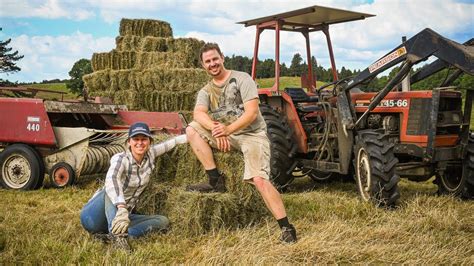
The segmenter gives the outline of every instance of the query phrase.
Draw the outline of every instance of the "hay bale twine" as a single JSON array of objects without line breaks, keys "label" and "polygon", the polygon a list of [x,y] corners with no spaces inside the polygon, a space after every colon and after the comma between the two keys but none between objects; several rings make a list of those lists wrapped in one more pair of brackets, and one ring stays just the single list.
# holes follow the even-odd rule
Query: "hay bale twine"
[{"label": "hay bale twine", "polygon": [[129,19],[123,18],[120,22],[119,34],[122,36],[130,35],[143,36],[168,37],[172,37],[172,29],[169,23],[163,21],[148,19]]}]

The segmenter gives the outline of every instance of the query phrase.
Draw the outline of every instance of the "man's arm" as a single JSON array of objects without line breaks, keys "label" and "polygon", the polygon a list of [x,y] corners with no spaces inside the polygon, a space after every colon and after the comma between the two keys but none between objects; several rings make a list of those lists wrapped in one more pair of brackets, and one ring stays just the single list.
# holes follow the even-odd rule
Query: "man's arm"
[{"label": "man's arm", "polygon": [[[194,120],[200,124],[200,125],[209,130],[213,130],[214,127],[220,123],[217,122],[212,120],[208,114],[208,109],[206,106],[202,105],[196,105],[194,109],[193,116],[194,114]],[[230,151],[231,147],[229,141],[226,136],[222,136],[216,137],[216,140],[218,149],[225,152]]]},{"label": "man's arm", "polygon": [[233,133],[245,128],[251,124],[257,117],[259,109],[259,101],[257,98],[248,101],[244,103],[244,112],[241,117],[240,117],[235,121],[231,124],[226,126],[226,125],[219,123],[214,125],[212,129],[212,133],[214,137],[219,137],[231,135]]},{"label": "man's arm", "polygon": [[212,129],[214,125],[214,121],[212,120],[208,114],[208,109],[206,106],[202,105],[196,105],[193,112],[193,119],[200,124],[200,125],[209,130],[213,130]]}]

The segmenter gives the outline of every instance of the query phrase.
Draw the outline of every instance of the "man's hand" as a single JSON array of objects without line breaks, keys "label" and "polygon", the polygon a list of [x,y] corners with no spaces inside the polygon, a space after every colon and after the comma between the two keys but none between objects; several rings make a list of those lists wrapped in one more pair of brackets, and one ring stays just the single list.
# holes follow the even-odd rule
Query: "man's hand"
[{"label": "man's hand", "polygon": [[112,226],[111,230],[113,234],[123,234],[127,233],[129,224],[130,224],[128,209],[119,207],[116,213],[116,215],[112,222]]},{"label": "man's hand", "polygon": [[228,138],[224,136],[225,137],[220,137],[216,138],[217,144],[217,146],[220,151],[227,152],[231,150],[231,147],[230,142]]},{"label": "man's hand", "polygon": [[216,138],[225,137],[230,135],[231,133],[228,127],[228,126],[218,122],[214,122],[214,125],[212,129],[212,136]]}]

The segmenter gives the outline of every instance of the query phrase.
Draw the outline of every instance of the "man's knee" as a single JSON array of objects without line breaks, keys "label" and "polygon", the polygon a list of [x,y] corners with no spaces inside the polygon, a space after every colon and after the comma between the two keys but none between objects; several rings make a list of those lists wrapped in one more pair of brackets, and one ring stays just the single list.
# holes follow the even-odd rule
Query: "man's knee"
[{"label": "man's knee", "polygon": [[252,180],[253,184],[257,187],[256,188],[260,190],[261,189],[265,188],[265,187],[269,181],[261,177],[256,177],[252,178]]},{"label": "man's knee", "polygon": [[187,126],[185,130],[186,134],[188,138],[188,139],[194,137],[197,133],[197,132],[193,127],[189,126]]}]

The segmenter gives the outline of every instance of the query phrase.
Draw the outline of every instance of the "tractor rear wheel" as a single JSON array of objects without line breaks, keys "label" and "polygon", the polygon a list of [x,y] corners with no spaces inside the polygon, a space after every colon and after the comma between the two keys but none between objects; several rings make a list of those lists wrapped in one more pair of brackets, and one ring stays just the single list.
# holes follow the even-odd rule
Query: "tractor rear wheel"
[{"label": "tractor rear wheel", "polygon": [[450,165],[441,173],[437,173],[435,182],[438,186],[438,194],[443,194],[457,196],[464,198],[474,198],[474,136],[472,133],[469,137],[469,141],[467,147],[467,151],[466,156],[463,160],[462,165]]},{"label": "tractor rear wheel", "polygon": [[53,166],[50,172],[50,180],[53,187],[58,188],[63,188],[70,185],[74,184],[75,178],[75,173],[73,168],[67,163],[63,162],[59,162]]},{"label": "tractor rear wheel", "polygon": [[292,131],[284,117],[270,106],[265,104],[260,104],[260,110],[267,125],[267,134],[270,141],[271,158],[270,163],[271,171],[270,178],[272,182],[277,188],[281,189],[286,187],[293,181],[294,177],[291,172],[289,174],[288,172],[294,161],[294,154],[296,150],[296,145],[292,138]]},{"label": "tractor rear wheel", "polygon": [[358,189],[364,201],[369,201],[380,207],[390,207],[395,205],[397,200],[400,196],[398,188],[399,176],[395,174],[395,167],[398,161],[393,152],[394,144],[389,142],[388,135],[383,134],[372,131],[361,131],[356,138],[354,165]]},{"label": "tractor rear wheel", "polygon": [[13,189],[32,190],[40,186],[44,178],[44,168],[40,165],[39,156],[32,147],[22,144],[14,144],[5,148],[3,152],[0,155],[0,184],[7,189]]}]

